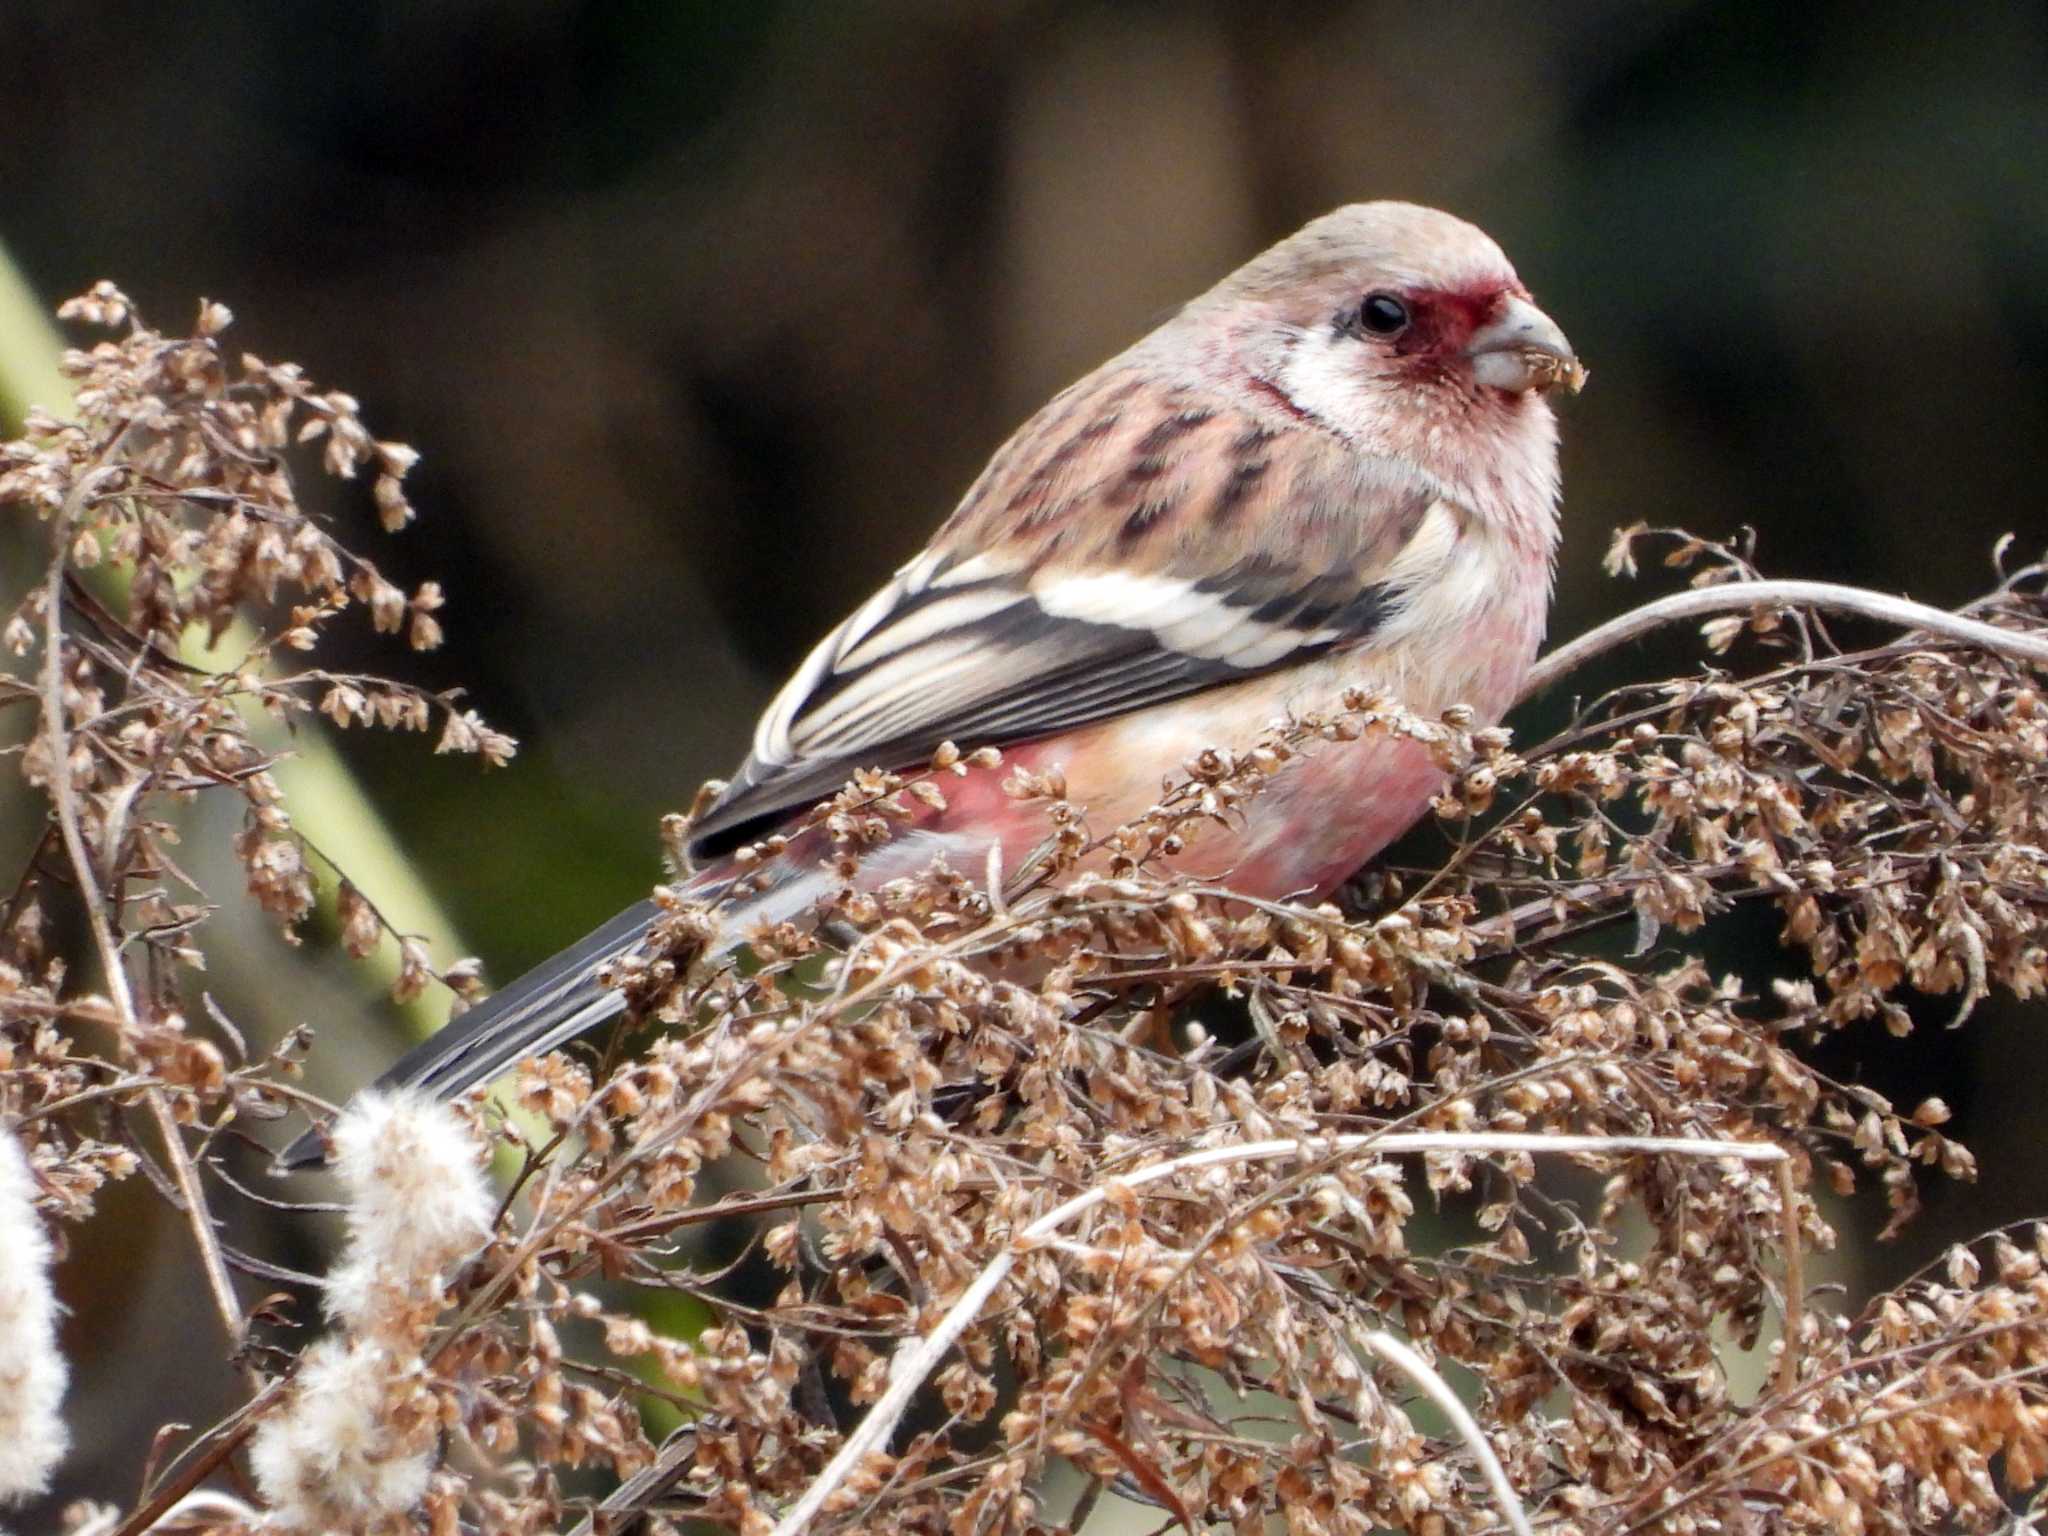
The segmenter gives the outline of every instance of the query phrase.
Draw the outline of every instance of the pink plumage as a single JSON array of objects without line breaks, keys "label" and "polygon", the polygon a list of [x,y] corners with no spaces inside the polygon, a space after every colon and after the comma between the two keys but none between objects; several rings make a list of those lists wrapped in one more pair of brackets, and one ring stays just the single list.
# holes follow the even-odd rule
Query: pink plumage
[{"label": "pink plumage", "polygon": [[[1097,833],[1143,814],[1168,775],[1205,747],[1239,748],[1287,715],[1331,706],[1349,686],[1384,691],[1425,717],[1462,704],[1489,723],[1511,703],[1543,637],[1558,530],[1557,433],[1546,390],[1584,378],[1565,336],[1534,304],[1498,245],[1467,222],[1413,204],[1369,203],[1338,209],[1253,259],[1137,343],[1055,397],[1002,446],[925,549],[815,649],[765,712],[746,761],[694,830],[693,851],[710,866],[692,889],[713,896],[731,883],[730,852],[794,819],[860,769],[921,766],[943,742],[1001,745],[1012,765],[1057,770]],[[1323,745],[1226,826],[1210,826],[1178,856],[1180,865],[1262,899],[1324,894],[1425,811],[1442,778],[1420,746],[1378,740]],[[619,996],[595,985],[596,967],[637,943],[649,912],[638,908],[503,991],[414,1052],[383,1080],[456,1093],[618,1011]],[[956,869],[983,869],[993,847],[1012,868],[1045,836],[1042,818],[980,776],[957,786],[947,808],[866,858],[864,884],[903,874],[942,854]],[[833,886],[804,838],[728,918],[735,943],[755,921],[799,914]]]}]

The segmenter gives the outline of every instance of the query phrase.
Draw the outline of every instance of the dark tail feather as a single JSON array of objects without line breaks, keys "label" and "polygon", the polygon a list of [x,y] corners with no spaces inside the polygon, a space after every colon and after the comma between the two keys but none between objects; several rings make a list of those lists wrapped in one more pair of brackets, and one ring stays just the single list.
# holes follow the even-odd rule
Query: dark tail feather
[{"label": "dark tail feather", "polygon": [[[494,1078],[518,1062],[549,1051],[624,1010],[622,994],[597,984],[597,970],[638,944],[659,909],[646,900],[626,910],[575,945],[535,967],[415,1047],[377,1081],[374,1088],[416,1087],[445,1100]],[[276,1168],[290,1171],[324,1162],[327,1148],[320,1130],[304,1133],[277,1159]]]}]

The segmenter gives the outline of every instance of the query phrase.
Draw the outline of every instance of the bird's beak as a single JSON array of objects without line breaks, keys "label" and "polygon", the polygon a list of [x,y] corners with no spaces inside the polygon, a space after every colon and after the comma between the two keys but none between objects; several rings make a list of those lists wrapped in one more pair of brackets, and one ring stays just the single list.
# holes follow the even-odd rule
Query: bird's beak
[{"label": "bird's beak", "polygon": [[1478,383],[1517,393],[1561,387],[1576,394],[1588,376],[1564,334],[1546,314],[1526,300],[1509,294],[1500,300],[1494,318],[1473,333],[1465,350]]}]

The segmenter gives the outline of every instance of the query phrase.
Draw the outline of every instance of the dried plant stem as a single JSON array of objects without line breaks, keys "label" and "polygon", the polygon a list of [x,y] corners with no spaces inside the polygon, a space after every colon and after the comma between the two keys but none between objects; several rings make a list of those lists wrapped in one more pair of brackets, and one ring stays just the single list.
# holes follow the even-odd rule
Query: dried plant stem
[{"label": "dried plant stem", "polygon": [[295,1376],[291,1369],[271,1379],[254,1397],[227,1420],[209,1432],[214,1442],[173,1475],[167,1475],[163,1484],[112,1531],[108,1536],[141,1536],[157,1527],[203,1480],[222,1466],[249,1438],[263,1415],[281,1398]]},{"label": "dried plant stem", "polygon": [[1777,1389],[1782,1394],[1791,1394],[1798,1386],[1800,1348],[1803,1325],[1805,1286],[1802,1249],[1792,1164],[1789,1158],[1778,1163],[1775,1170],[1783,1227],[1784,1273],[1783,1338],[1777,1372]]},{"label": "dried plant stem", "polygon": [[1397,1132],[1350,1134],[1324,1138],[1275,1139],[1207,1149],[1164,1160],[1113,1178],[1069,1199],[1028,1225],[985,1267],[948,1310],[931,1333],[900,1351],[891,1361],[889,1386],[833,1458],[774,1529],[773,1536],[799,1536],[851,1472],[887,1441],[920,1387],[1013,1269],[1017,1257],[1045,1241],[1070,1220],[1107,1201],[1117,1190],[1130,1190],[1183,1172],[1216,1165],[1299,1157],[1312,1160],[1357,1150],[1379,1155],[1426,1153],[1558,1153],[1572,1155],[1666,1154],[1770,1163],[1785,1162],[1788,1153],[1774,1144],[1674,1137],[1622,1137],[1495,1133]]},{"label": "dried plant stem", "polygon": [[243,1318],[232,1286],[196,1170],[183,1143],[180,1129],[161,1089],[152,1087],[144,1095],[166,1148],[167,1160],[183,1201],[211,1294],[229,1339],[231,1355],[240,1351],[244,1342]]},{"label": "dried plant stem", "polygon": [[[63,657],[64,543],[73,514],[107,470],[82,477],[54,531],[57,550],[45,594],[45,656],[42,701],[52,803],[121,1030],[132,1041],[140,1032],[130,984],[81,828],[71,779],[68,729],[65,718]],[[163,1089],[152,1084],[143,1093],[164,1145],[166,1158],[190,1224],[211,1295],[225,1327],[233,1353],[244,1343],[243,1321],[200,1182]]]},{"label": "dried plant stem", "polygon": [[1533,1530],[1526,1512],[1503,1467],[1476,1420],[1451,1388],[1423,1357],[1407,1343],[1384,1331],[1376,1330],[1363,1335],[1361,1340],[1374,1354],[1403,1372],[1448,1419],[1474,1455],[1506,1522],[1518,1536],[1533,1536]]},{"label": "dried plant stem", "polygon": [[675,1483],[695,1458],[700,1447],[695,1429],[685,1426],[664,1444],[653,1463],[625,1479],[570,1531],[569,1536],[594,1536],[601,1516],[634,1516],[649,1502]]},{"label": "dried plant stem", "polygon": [[1726,583],[1670,594],[1616,617],[1550,652],[1532,668],[1521,696],[1526,699],[1544,691],[1588,661],[1663,626],[1718,613],[1800,604],[1855,614],[1906,628],[1924,630],[1994,652],[2048,665],[2048,639],[2009,630],[1906,599],[1843,584],[1806,580],[1758,580]]}]

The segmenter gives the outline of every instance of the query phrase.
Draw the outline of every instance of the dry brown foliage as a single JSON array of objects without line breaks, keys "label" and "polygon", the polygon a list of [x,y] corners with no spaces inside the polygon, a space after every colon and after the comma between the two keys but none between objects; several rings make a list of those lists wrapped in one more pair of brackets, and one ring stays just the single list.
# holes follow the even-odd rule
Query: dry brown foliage
[{"label": "dry brown foliage", "polygon": [[[1836,1243],[1837,1196],[1875,1182],[1902,1225],[1925,1170],[1972,1175],[1938,1101],[1902,1106],[1818,1072],[1795,1047],[1864,1018],[1904,1032],[1913,994],[1949,996],[1959,1023],[1994,989],[2033,998],[2048,978],[2048,721],[2037,663],[1925,632],[1845,649],[1811,611],[1767,607],[1708,624],[1713,666],[1606,694],[1537,745],[1360,694],[1185,766],[1141,824],[1092,829],[1054,781],[1011,781],[1047,811],[1044,854],[1024,871],[931,871],[756,936],[747,966],[694,965],[707,915],[671,898],[653,957],[623,975],[638,1020],[672,1027],[616,1064],[565,1054],[523,1068],[517,1096],[552,1134],[502,1129],[522,1158],[493,1239],[468,1259],[421,1355],[446,1458],[416,1518],[419,1530],[678,1529],[1011,1532],[1077,1529],[1106,1490],[1157,1510],[1150,1528],[1426,1533],[1989,1529],[2048,1476],[2048,1228],[1993,1233],[1899,1290],[1835,1305],[1805,1295],[1803,1256]],[[0,988],[0,1119],[29,1141],[56,1219],[90,1220],[98,1187],[162,1157],[197,1204],[234,1197],[212,1167],[219,1128],[286,1105],[301,1041],[252,1059],[223,1019],[196,1026],[182,1011],[207,909],[165,847],[176,803],[204,793],[241,796],[250,892],[290,928],[311,910],[317,867],[278,795],[252,712],[443,730],[442,745],[502,758],[511,747],[453,701],[300,660],[351,604],[431,645],[437,593],[402,594],[297,509],[286,450],[312,436],[332,473],[371,472],[387,527],[404,522],[406,450],[370,438],[346,395],[314,392],[295,368],[224,356],[217,305],[188,340],[144,330],[106,286],[73,307],[121,336],[71,360],[78,412],[0,450],[0,494],[52,535],[49,575],[5,632],[21,670],[0,680],[0,706],[36,720],[20,766],[52,804],[45,842],[6,910]],[[1393,731],[1426,740],[1455,775],[1438,808],[1444,857],[1362,880],[1348,908],[1254,904],[1151,863],[1329,742]],[[851,858],[956,775],[1003,770],[950,752],[922,775],[864,775],[819,813]],[[257,1413],[213,1428],[94,1528],[135,1530],[233,1457],[291,1363],[258,1349]],[[1775,978],[1712,975],[1688,941],[1725,912],[1763,903],[1779,914],[1785,961]],[[1649,547],[1705,585],[1753,578],[1746,548],[1633,529],[1616,543],[1617,569]],[[2028,565],[1966,611],[2016,637],[2048,633],[2048,571]],[[83,984],[45,938],[59,896],[86,907],[102,970]],[[663,1337],[634,1310],[654,1290],[697,1298],[712,1322],[693,1338]],[[712,1223],[747,1222],[762,1265],[706,1268],[692,1240]],[[173,654],[190,628],[228,635],[259,625],[225,671],[192,671]],[[1768,1384],[1739,1389],[1729,1362],[1776,1331]],[[220,1497],[186,1506],[193,1526],[234,1530],[257,1512]],[[124,612],[72,574],[108,562],[128,577]],[[342,906],[352,948],[376,939],[375,909],[354,894]],[[1467,1426],[1415,1405],[1448,1383],[1471,1407]],[[138,1110],[154,1102],[169,1147],[144,1148]],[[248,1328],[229,1290],[228,1346]],[[649,1405],[681,1427],[651,1439]]]}]

